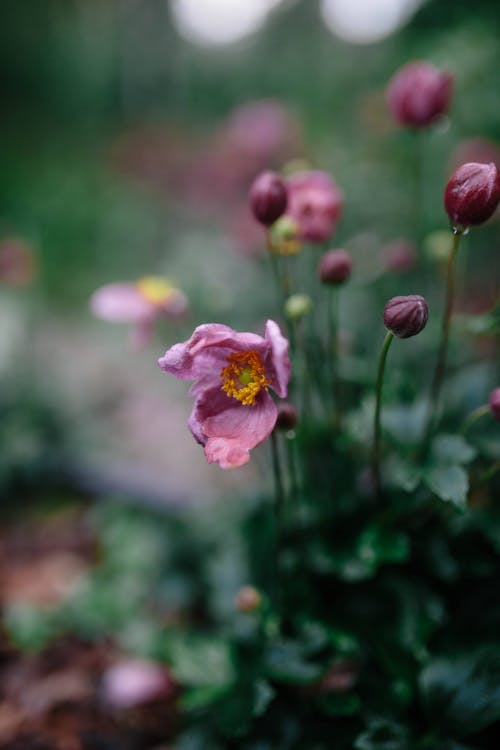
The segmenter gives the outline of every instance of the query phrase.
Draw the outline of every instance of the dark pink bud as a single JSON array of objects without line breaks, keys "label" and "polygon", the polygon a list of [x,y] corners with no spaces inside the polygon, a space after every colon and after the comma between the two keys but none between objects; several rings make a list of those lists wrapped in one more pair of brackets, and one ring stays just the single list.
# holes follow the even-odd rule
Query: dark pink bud
[{"label": "dark pink bud", "polygon": [[260,174],[254,181],[250,189],[249,195],[250,207],[256,219],[262,224],[269,226],[275,222],[284,212],[287,206],[287,189],[284,180],[277,174],[270,171],[267,171]]},{"label": "dark pink bud", "polygon": [[466,227],[483,223],[489,219],[495,211],[500,200],[500,176],[497,168],[494,163],[485,164],[472,162],[464,164],[452,175],[445,189],[444,206],[454,227]]},{"label": "dark pink bud", "polygon": [[344,250],[330,250],[323,254],[318,265],[318,274],[321,281],[326,284],[341,284],[348,279],[352,271],[352,261],[348,253]]},{"label": "dark pink bud", "polygon": [[421,61],[415,61],[404,66],[393,76],[388,85],[386,95],[387,104],[392,115],[399,125],[420,128],[427,127],[448,111],[453,89],[453,75],[439,70],[429,63]]},{"label": "dark pink bud", "polygon": [[489,404],[494,418],[500,421],[500,387],[494,389],[491,393],[489,399]]},{"label": "dark pink bud", "polygon": [[410,295],[408,296],[397,296],[388,301],[384,309],[383,318],[384,323],[387,329],[399,338],[409,338],[421,332],[427,323],[428,315],[428,307],[424,298],[418,295]]},{"label": "dark pink bud", "polygon": [[295,407],[290,402],[281,402],[278,406],[278,415],[276,424],[276,428],[285,431],[291,430],[295,428],[298,419]]}]

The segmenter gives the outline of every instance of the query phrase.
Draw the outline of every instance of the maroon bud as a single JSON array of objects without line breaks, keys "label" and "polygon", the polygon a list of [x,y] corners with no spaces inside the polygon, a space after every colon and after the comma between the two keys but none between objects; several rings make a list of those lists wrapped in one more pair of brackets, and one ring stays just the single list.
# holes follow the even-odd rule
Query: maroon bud
[{"label": "maroon bud", "polygon": [[500,421],[500,387],[493,389],[490,395],[489,399],[489,403],[491,410],[492,414],[495,419]]},{"label": "maroon bud", "polygon": [[278,415],[276,424],[276,428],[285,431],[291,430],[295,428],[298,419],[295,407],[290,402],[283,402],[278,405]]},{"label": "maroon bud", "polygon": [[348,253],[344,250],[328,250],[321,258],[318,267],[318,274],[322,283],[329,284],[340,284],[346,281],[350,276],[352,269],[352,261]]},{"label": "maroon bud", "polygon": [[247,613],[252,613],[259,609],[262,603],[262,595],[256,588],[250,585],[245,585],[237,593],[235,599],[235,606],[237,610]]},{"label": "maroon bud", "polygon": [[447,112],[449,107],[453,88],[453,75],[439,70],[427,62],[415,61],[404,66],[393,76],[388,85],[386,95],[387,104],[392,115],[399,125],[418,128],[423,128],[429,126]]},{"label": "maroon bud", "polygon": [[397,240],[384,247],[381,253],[381,261],[386,270],[397,273],[403,273],[409,271],[416,265],[417,259],[417,255],[414,245],[405,240]]},{"label": "maroon bud", "polygon": [[262,224],[269,226],[275,222],[286,210],[288,198],[286,185],[283,179],[277,174],[270,171],[266,171],[257,176],[250,189],[249,195],[250,207],[256,219]]},{"label": "maroon bud", "polygon": [[387,329],[399,338],[409,338],[421,332],[427,323],[428,315],[428,307],[424,298],[418,295],[410,295],[408,296],[397,296],[388,301],[384,309],[383,318],[384,323]]},{"label": "maroon bud", "polygon": [[494,163],[484,164],[471,162],[464,164],[452,175],[445,189],[444,202],[445,208],[450,218],[451,223],[456,227],[466,227],[483,223],[489,219],[495,211],[500,200],[500,176],[497,168]]}]

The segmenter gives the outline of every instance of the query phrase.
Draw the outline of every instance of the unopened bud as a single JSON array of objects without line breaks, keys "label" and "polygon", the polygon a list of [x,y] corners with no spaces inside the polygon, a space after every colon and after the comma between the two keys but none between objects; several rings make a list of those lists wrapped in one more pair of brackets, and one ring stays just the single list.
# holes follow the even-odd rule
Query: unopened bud
[{"label": "unopened bud", "polygon": [[492,414],[495,419],[500,421],[500,387],[494,389],[491,393],[489,399],[489,405],[491,409]]},{"label": "unopened bud", "polygon": [[268,239],[268,246],[270,251],[279,255],[293,255],[298,253],[302,247],[302,242],[299,236],[299,228],[297,222],[288,216],[282,216],[269,228]]},{"label": "unopened bud", "polygon": [[400,338],[409,338],[421,332],[427,323],[428,315],[428,307],[424,298],[418,295],[410,295],[408,296],[397,296],[388,301],[384,309],[383,320],[386,327],[390,332]]},{"label": "unopened bud", "polygon": [[271,171],[267,171],[260,174],[254,181],[250,189],[249,195],[250,207],[257,221],[266,226],[273,224],[284,212],[287,206],[287,189],[284,180],[277,174]]},{"label": "unopened bud", "polygon": [[463,228],[483,223],[493,215],[500,201],[500,176],[495,163],[484,164],[471,162],[462,165],[451,177],[445,189],[444,202],[447,213],[453,226]]},{"label": "unopened bud", "polygon": [[293,294],[285,301],[285,313],[286,317],[292,320],[298,320],[309,314],[312,308],[312,300],[307,294]]},{"label": "unopened bud", "polygon": [[421,61],[416,61],[403,66],[391,79],[387,88],[386,98],[388,107],[392,115],[398,124],[402,126],[421,128],[429,126],[447,112],[449,107],[453,88],[453,75],[439,70],[429,63]]},{"label": "unopened bud", "polygon": [[297,412],[294,406],[288,402],[281,402],[278,406],[278,415],[276,425],[276,429],[287,431],[294,429],[297,423]]},{"label": "unopened bud", "polygon": [[237,593],[235,599],[235,605],[236,609],[242,612],[249,613],[256,611],[260,606],[262,602],[262,597],[259,591],[253,586],[248,585],[241,588]]},{"label": "unopened bud", "polygon": [[340,249],[338,250],[330,250],[323,254],[318,265],[318,274],[322,283],[335,285],[344,283],[349,277],[352,271],[352,261],[349,255],[345,250]]}]

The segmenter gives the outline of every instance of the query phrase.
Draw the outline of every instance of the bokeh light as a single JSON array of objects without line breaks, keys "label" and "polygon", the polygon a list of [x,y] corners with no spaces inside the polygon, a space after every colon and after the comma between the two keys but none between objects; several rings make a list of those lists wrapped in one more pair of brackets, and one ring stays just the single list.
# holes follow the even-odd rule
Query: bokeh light
[{"label": "bokeh light", "polygon": [[405,23],[422,3],[422,0],[321,0],[321,14],[328,28],[341,38],[350,42],[362,44],[377,42],[387,37]]},{"label": "bokeh light", "polygon": [[258,30],[266,21],[269,11],[279,4],[281,0],[228,0],[172,0],[171,5],[175,24],[179,32],[186,38],[193,42],[208,46],[225,45],[237,42],[246,36]]}]

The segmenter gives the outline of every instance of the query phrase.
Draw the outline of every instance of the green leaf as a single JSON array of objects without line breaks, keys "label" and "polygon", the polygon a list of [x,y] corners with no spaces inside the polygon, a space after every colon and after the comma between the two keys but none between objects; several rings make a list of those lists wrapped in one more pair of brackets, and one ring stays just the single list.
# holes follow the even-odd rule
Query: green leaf
[{"label": "green leaf", "polygon": [[264,656],[264,664],[266,673],[269,678],[277,681],[300,685],[315,682],[322,676],[325,667],[323,663],[314,663],[305,652],[302,645],[294,641],[283,639],[270,644]]},{"label": "green leaf", "polygon": [[469,485],[467,472],[461,466],[443,466],[433,467],[425,471],[423,478],[428,487],[442,500],[453,503],[456,507],[462,510],[465,509]]},{"label": "green leaf", "polygon": [[232,652],[229,644],[218,638],[210,636],[183,634],[185,633],[168,633],[165,645],[165,656],[178,680],[182,685],[195,687],[208,686],[215,688],[227,686],[235,680],[235,672]]},{"label": "green leaf", "polygon": [[394,455],[387,463],[386,468],[386,474],[388,479],[393,486],[402,489],[406,492],[414,492],[421,480],[421,471],[419,468]]},{"label": "green leaf", "polygon": [[436,659],[423,670],[420,677],[420,685],[427,713],[434,725],[454,736],[464,737],[477,732],[500,719],[500,650],[496,648],[489,648],[464,656]]},{"label": "green leaf", "polygon": [[371,722],[368,729],[356,738],[354,745],[355,750],[405,750],[409,747],[407,739],[406,730],[400,725],[387,720],[376,720]]},{"label": "green leaf", "polygon": [[436,463],[451,465],[470,463],[476,457],[476,450],[462,437],[458,435],[448,434],[441,434],[434,439],[432,445],[432,454],[433,458]]},{"label": "green leaf", "polygon": [[350,716],[360,712],[362,705],[359,696],[354,694],[330,692],[319,697],[317,702],[321,710],[328,716]]}]

